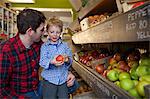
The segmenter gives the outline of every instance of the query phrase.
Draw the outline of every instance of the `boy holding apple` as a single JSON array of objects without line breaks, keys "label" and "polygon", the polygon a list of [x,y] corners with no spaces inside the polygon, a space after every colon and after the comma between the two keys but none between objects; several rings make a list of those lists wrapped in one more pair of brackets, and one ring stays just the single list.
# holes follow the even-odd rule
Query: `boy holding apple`
[{"label": "boy holding apple", "polygon": [[68,70],[72,63],[72,54],[71,50],[68,46],[67,43],[63,42],[60,38],[61,33],[63,29],[63,22],[60,20],[56,18],[52,18],[48,20],[47,25],[47,30],[49,38],[47,42],[46,42],[41,46],[40,63],[39,61],[40,66],[44,68],[41,74],[41,75],[44,79],[43,84],[43,98],[45,99],[49,98],[50,99],[62,98],[67,99],[68,97],[68,93],[67,82],[67,77],[69,72]]}]

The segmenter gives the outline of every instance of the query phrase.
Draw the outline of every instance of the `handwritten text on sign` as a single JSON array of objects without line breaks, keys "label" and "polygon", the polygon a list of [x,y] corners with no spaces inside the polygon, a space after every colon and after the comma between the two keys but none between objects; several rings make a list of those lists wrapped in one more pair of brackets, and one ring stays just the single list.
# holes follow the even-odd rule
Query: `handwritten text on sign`
[{"label": "handwritten text on sign", "polygon": [[145,7],[138,10],[134,12],[128,14],[127,18],[128,22],[126,25],[126,32],[135,31],[136,31],[137,37],[139,39],[143,39],[150,38],[150,32],[149,30],[150,26],[150,22],[149,24],[150,20],[149,22],[148,17],[150,17],[150,5],[146,6]]}]

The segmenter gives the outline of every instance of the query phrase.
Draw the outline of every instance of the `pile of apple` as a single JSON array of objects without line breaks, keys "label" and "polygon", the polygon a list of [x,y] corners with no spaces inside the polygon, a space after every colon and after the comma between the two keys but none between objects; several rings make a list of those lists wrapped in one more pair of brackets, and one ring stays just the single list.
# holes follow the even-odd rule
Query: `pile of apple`
[{"label": "pile of apple", "polygon": [[108,13],[105,13],[103,14],[91,16],[88,17],[89,25],[91,27],[96,25],[100,23],[101,22],[105,21],[109,16]]},{"label": "pile of apple", "polygon": [[111,81],[118,86],[123,89],[127,91],[132,96],[137,98],[141,98],[145,96],[144,87],[145,86],[150,84],[150,59],[149,57],[140,59],[136,57],[132,57],[135,55],[129,54],[126,60],[122,60],[121,57],[120,53],[117,53],[110,59],[108,68],[103,72],[102,76],[106,78],[110,81]]},{"label": "pile of apple", "polygon": [[89,51],[81,52],[78,53],[79,57],[79,61],[87,66],[91,67],[91,61],[100,59],[104,58],[108,56],[108,54],[101,53],[97,50],[93,50]]}]

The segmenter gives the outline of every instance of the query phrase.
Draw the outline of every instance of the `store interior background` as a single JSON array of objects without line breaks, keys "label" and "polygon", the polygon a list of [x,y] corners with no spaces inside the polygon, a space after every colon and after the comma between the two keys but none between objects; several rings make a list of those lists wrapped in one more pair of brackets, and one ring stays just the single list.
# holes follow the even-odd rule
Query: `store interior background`
[{"label": "store interior background", "polygon": [[72,23],[74,18],[76,17],[76,13],[70,2],[70,1],[74,1],[72,0],[68,1],[70,0],[0,0],[2,2],[8,3],[8,8],[12,9],[16,11],[18,10],[18,11],[23,9],[26,8],[30,8],[38,10],[42,12],[43,12],[47,19],[55,16],[56,17],[57,17],[63,21],[64,25],[64,32],[66,32],[65,29],[66,31],[65,27],[66,29],[70,24],[71,23]]},{"label": "store interior background", "polygon": [[[62,20],[64,24],[64,28],[63,35],[62,35],[69,44],[69,45],[72,49],[72,50],[74,57],[74,61],[72,66],[75,71],[74,72],[78,75],[75,75],[78,80],[83,87],[79,87],[80,91],[78,89],[74,95],[74,96],[80,93],[88,92],[88,91],[92,93],[83,99],[92,99],[88,97],[92,97],[96,97],[93,93],[93,89],[99,97],[109,97],[105,93],[105,91],[108,91],[112,96],[114,98],[118,96],[119,97],[122,95],[128,98],[132,98],[130,95],[107,80],[102,78],[97,72],[95,69],[95,66],[91,67],[86,66],[84,62],[79,61],[79,54],[87,51],[104,48],[108,48],[111,53],[110,55],[112,55],[119,50],[123,52],[130,48],[135,48],[139,50],[141,54],[149,55],[150,49],[150,47],[149,34],[147,36],[147,38],[139,39],[138,36],[136,38],[136,32],[139,31],[139,27],[136,28],[130,31],[125,31],[126,27],[125,26],[129,23],[131,23],[126,20],[128,19],[127,15],[133,13],[135,13],[139,11],[142,11],[139,15],[146,10],[143,10],[143,7],[149,9],[149,5],[145,5],[138,8],[128,9],[128,7],[123,9],[119,9],[118,5],[116,5],[116,1],[120,1],[118,0],[101,0],[104,1],[98,0],[92,0],[98,2],[99,6],[94,6],[95,9],[91,10],[89,10],[89,4],[86,10],[87,10],[88,13],[83,13],[85,10],[82,11],[81,5],[84,8],[81,2],[82,1],[93,1],[91,0],[34,0],[34,3],[17,3],[9,2],[9,0],[1,0],[0,4],[3,2],[7,2],[7,7],[10,9],[17,10],[21,10],[25,8],[30,8],[38,10],[44,13],[47,19],[51,17],[55,16]],[[88,22],[84,20],[83,20],[95,15],[100,15],[108,11],[108,13],[109,17],[105,17],[102,21],[97,24],[93,24],[89,25],[89,27],[85,25],[84,26],[86,26],[85,30],[86,31],[82,30],[83,23],[81,22]],[[141,16],[134,20],[136,24],[137,23],[141,20],[146,20],[146,22],[150,22],[148,13],[145,17]],[[149,33],[149,32],[149,27],[148,27],[141,29],[142,32],[143,31]],[[150,97],[149,91],[146,91],[147,92],[146,97]],[[143,1],[141,0],[123,0],[126,1]],[[105,32],[98,31],[100,30],[98,29],[105,30]],[[46,38],[47,34],[45,34],[44,40],[48,39]],[[119,6],[122,6],[119,8],[123,8],[123,4]],[[113,22],[114,26],[110,28],[110,25],[111,27]],[[149,3],[150,0],[142,0],[144,1],[148,1]],[[109,56],[104,59],[108,60]],[[91,8],[93,8],[93,6],[91,2],[90,2],[92,6]],[[23,1],[29,1],[27,0],[20,0]],[[107,39],[107,36],[111,38]],[[147,90],[150,88],[150,87],[147,87]],[[80,98],[78,99],[81,99],[81,95],[79,96]],[[103,61],[107,63],[109,62],[105,61]],[[78,12],[82,12],[82,14],[80,13]],[[87,94],[83,94],[85,95],[87,96]],[[128,11],[129,9],[129,12],[125,12]],[[97,63],[95,64],[98,64],[98,60]],[[11,0],[14,1],[16,0]],[[135,16],[137,15],[136,13]],[[134,19],[134,14],[133,17]],[[95,22],[94,20],[93,23]],[[96,79],[95,81],[93,80]],[[86,89],[88,90],[83,90]],[[102,90],[105,89],[107,90]]]}]

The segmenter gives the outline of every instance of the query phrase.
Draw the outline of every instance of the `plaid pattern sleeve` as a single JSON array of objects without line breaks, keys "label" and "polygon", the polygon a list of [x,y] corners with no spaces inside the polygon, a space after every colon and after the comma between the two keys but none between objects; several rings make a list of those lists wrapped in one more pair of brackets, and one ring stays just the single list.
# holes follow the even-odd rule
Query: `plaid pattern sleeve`
[{"label": "plaid pattern sleeve", "polygon": [[0,45],[0,98],[7,98],[5,99],[17,98],[21,99],[25,98],[23,95],[24,93],[32,91],[37,89],[38,79],[38,72],[39,64],[38,66],[39,58],[39,52],[41,44],[33,44],[31,47],[31,49],[26,49],[19,38],[18,34],[16,37],[12,38]]}]

